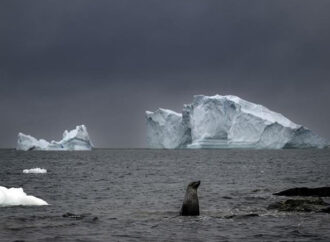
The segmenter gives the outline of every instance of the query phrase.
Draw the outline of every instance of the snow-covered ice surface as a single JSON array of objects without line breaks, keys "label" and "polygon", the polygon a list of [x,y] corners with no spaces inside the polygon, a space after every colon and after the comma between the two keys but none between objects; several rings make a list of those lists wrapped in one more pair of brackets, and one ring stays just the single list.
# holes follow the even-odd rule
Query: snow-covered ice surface
[{"label": "snow-covered ice surface", "polygon": [[36,206],[47,205],[49,204],[45,201],[39,198],[29,195],[26,194],[23,190],[23,188],[8,188],[1,186],[0,187],[0,206],[4,207],[7,206],[20,206],[18,205],[27,206]]},{"label": "snow-covered ice surface", "polygon": [[27,174],[32,173],[38,174],[38,173],[42,174],[47,173],[47,170],[42,168],[34,168],[30,169],[25,169],[24,168],[23,173]]},{"label": "snow-covered ice surface", "polygon": [[181,115],[170,110],[160,109],[154,112],[146,111],[147,127],[147,140],[150,148],[166,148],[170,149],[177,148],[264,148],[270,149],[293,148],[323,148],[329,145],[328,141],[315,134],[307,128],[291,121],[279,113],[270,110],[264,106],[247,101],[232,95],[223,96],[219,95],[211,96],[198,95],[194,97],[193,104],[185,105]]},{"label": "snow-covered ice surface", "polygon": [[21,133],[18,134],[17,150],[22,150],[26,151],[31,150],[90,150],[94,147],[90,139],[85,125],[79,125],[74,129],[70,131],[65,130],[63,134],[62,140],[58,141],[53,141],[49,142],[43,139],[38,140],[32,136]]}]

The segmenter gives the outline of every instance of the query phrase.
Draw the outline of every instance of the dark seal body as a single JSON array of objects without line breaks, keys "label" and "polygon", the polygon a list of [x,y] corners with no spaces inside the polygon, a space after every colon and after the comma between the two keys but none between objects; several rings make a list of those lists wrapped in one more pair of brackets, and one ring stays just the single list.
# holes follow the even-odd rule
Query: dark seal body
[{"label": "dark seal body", "polygon": [[181,216],[199,216],[199,204],[197,192],[197,188],[199,187],[200,183],[200,181],[195,181],[197,182],[191,182],[188,186],[186,190],[186,192],[183,203],[180,213]]}]

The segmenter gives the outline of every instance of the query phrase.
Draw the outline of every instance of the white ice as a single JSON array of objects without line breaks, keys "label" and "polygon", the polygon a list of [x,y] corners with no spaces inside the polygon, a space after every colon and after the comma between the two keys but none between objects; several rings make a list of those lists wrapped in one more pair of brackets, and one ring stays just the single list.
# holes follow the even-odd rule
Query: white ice
[{"label": "white ice", "polygon": [[183,126],[182,119],[182,115],[173,111],[161,108],[154,112],[146,111],[147,123],[147,136],[148,142],[151,148],[160,148],[171,149],[180,147],[183,142],[184,144],[186,138],[185,134],[185,130]]},{"label": "white ice", "polygon": [[29,169],[25,169],[24,168],[23,173],[27,174],[31,173],[38,174],[38,173],[42,174],[47,173],[47,170],[42,168],[33,168]]},{"label": "white ice", "polygon": [[22,150],[26,151],[31,150],[90,150],[94,147],[90,139],[85,125],[79,125],[74,129],[70,131],[65,130],[63,134],[62,140],[58,141],[53,141],[49,142],[43,139],[38,140],[32,136],[21,133],[18,134],[17,150]]},{"label": "white ice", "polygon": [[209,96],[197,95],[191,104],[184,106],[182,114],[176,113],[170,110],[160,109],[155,112],[146,112],[147,126],[147,140],[150,148],[258,148],[277,149],[284,148],[322,148],[328,146],[329,142],[315,134],[307,128],[301,125],[296,124],[281,114],[270,110],[262,105],[253,103],[232,95],[222,96],[221,95]]},{"label": "white ice", "polygon": [[26,194],[23,190],[23,188],[8,188],[1,186],[0,187],[0,206],[4,207],[7,206],[20,206],[18,205],[27,206],[36,206],[47,205],[49,204],[45,201],[39,198],[29,195]]}]

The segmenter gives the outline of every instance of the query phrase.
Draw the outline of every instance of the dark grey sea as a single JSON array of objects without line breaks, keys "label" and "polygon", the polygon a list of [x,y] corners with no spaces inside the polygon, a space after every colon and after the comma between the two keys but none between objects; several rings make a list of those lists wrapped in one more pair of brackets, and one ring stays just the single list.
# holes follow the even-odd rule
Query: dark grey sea
[{"label": "dark grey sea", "polygon": [[[330,185],[330,149],[320,150],[160,150],[134,149],[99,149],[89,152],[53,152],[38,151],[24,152],[4,148],[0,153],[0,186],[11,187],[22,187],[26,193],[40,198],[48,202],[50,206],[32,206],[0,207],[0,241],[165,241],[330,241],[330,214],[320,213],[298,213],[278,212],[266,209],[269,204],[284,199],[271,194],[288,188],[305,186],[313,187]],[[202,180],[198,191],[201,215],[197,217],[184,217],[178,216],[187,184],[195,180]],[[48,169],[47,174],[23,174],[22,170],[37,167]],[[70,216],[62,216],[68,213],[75,214]],[[259,216],[247,216],[253,214]]]}]

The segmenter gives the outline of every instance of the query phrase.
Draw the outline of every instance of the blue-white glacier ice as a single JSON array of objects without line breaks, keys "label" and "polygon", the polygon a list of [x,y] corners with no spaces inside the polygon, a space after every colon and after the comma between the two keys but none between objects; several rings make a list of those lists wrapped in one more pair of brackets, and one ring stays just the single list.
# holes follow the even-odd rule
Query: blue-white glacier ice
[{"label": "blue-white glacier ice", "polygon": [[147,131],[147,135],[148,143],[151,148],[168,148],[166,149],[182,148],[185,144],[189,142],[190,134],[184,126],[184,122],[182,120],[182,115],[173,111],[165,109],[158,109],[157,111],[153,112],[146,111],[147,123],[148,126]]},{"label": "blue-white glacier ice", "polygon": [[261,105],[246,101],[236,96],[229,95],[223,96],[219,95],[211,96],[198,95],[194,97],[193,104],[185,105],[181,114],[165,109],[159,109],[154,112],[146,111],[147,129],[147,141],[150,148],[164,148],[168,149],[181,148],[255,148],[259,149],[304,148],[323,148],[329,145],[327,141],[314,133],[307,128],[294,123],[279,113],[274,112]]},{"label": "blue-white glacier ice", "polygon": [[22,150],[26,151],[31,150],[90,150],[94,147],[90,139],[85,125],[79,125],[74,129],[70,131],[65,130],[63,134],[62,140],[58,141],[53,141],[49,142],[43,139],[38,140],[32,136],[21,133],[18,134],[17,150]]}]

